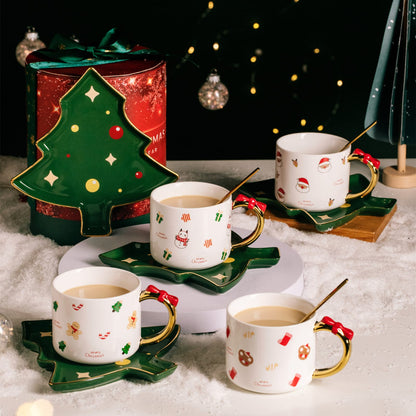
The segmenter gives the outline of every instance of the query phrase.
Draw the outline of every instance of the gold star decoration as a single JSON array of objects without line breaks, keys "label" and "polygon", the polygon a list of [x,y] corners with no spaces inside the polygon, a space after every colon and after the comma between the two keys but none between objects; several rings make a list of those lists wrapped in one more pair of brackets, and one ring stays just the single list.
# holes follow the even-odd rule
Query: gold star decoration
[{"label": "gold star decoration", "polygon": [[76,372],[78,379],[83,378],[90,378],[90,376],[89,372]]},{"label": "gold star decoration", "polygon": [[318,217],[321,219],[324,220],[329,220],[332,218],[326,214]]},{"label": "gold star decoration", "polygon": [[108,157],[105,160],[112,166],[114,162],[114,161],[118,160],[110,153]]},{"label": "gold star decoration", "polygon": [[135,262],[136,261],[138,260],[136,259],[135,259],[128,257],[130,258],[127,258],[120,261],[122,261],[130,264],[131,263]]},{"label": "gold star decoration", "polygon": [[50,170],[48,174],[44,179],[45,180],[50,183],[51,186],[53,186],[54,182],[59,178],[55,175],[54,175],[52,171]]},{"label": "gold star decoration", "polygon": [[90,98],[93,103],[94,101],[94,100],[100,93],[96,91],[93,87],[94,86],[91,86],[89,91],[86,93],[85,94],[86,96]]},{"label": "gold star decoration", "polygon": [[220,280],[225,280],[223,279],[227,278],[227,276],[223,274],[219,273],[219,274],[212,276],[212,278]]}]

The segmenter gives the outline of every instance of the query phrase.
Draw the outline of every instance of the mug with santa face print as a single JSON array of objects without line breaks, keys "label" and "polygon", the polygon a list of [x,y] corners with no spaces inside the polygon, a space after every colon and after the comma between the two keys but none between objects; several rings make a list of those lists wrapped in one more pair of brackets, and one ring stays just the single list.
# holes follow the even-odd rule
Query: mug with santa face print
[{"label": "mug with santa face print", "polygon": [[[380,162],[358,148],[351,154],[351,145],[343,151],[339,151],[349,142],[341,137],[329,134],[305,132],[283,136],[276,141],[276,161],[275,194],[278,201],[288,207],[302,209],[309,211],[328,211],[340,207],[352,199],[361,198],[369,194],[374,188],[378,180]],[[349,194],[350,164],[354,159],[366,164],[372,174],[369,185],[359,193]]]},{"label": "mug with santa face print", "polygon": [[[225,188],[211,183],[191,181],[185,181],[163,185],[153,190],[150,196],[150,252],[155,261],[163,265],[184,270],[206,269],[218,265],[227,260],[232,249],[249,245],[259,237],[263,229],[265,204],[239,194],[233,203],[230,196],[225,201],[218,203],[229,191]],[[241,241],[233,244],[231,240],[231,213],[233,209],[240,207],[250,209],[257,216],[257,223],[253,232]]]}]

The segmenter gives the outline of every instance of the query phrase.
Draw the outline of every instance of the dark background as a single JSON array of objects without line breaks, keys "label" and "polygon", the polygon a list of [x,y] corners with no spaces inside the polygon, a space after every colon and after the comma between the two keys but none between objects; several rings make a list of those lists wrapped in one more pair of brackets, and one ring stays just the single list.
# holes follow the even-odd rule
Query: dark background
[{"label": "dark background", "polygon": [[[25,71],[15,60],[15,47],[23,38],[28,25],[34,25],[41,39],[48,45],[54,34],[76,35],[82,44],[96,46],[107,31],[115,26],[132,45],[141,44],[168,54],[167,160],[188,159],[274,159],[276,139],[284,134],[300,131],[316,131],[318,125],[324,125],[323,131],[351,139],[363,130],[366,108],[390,6],[392,0],[272,0],[217,0],[209,12],[206,0],[160,0],[111,2],[75,1],[62,2],[45,0],[19,1],[1,0],[1,117],[0,154],[26,156]],[[223,110],[212,111],[204,109],[198,101],[197,93],[212,68],[216,68],[230,94],[229,101]],[[358,145],[377,158],[397,156],[396,146],[379,142],[364,136]],[[183,60],[190,45],[197,47],[191,62]],[[254,65],[249,60],[256,49],[263,51]],[[220,51],[214,52],[211,46],[217,40],[220,44]],[[415,148],[408,147],[408,157],[416,157]],[[260,29],[254,31],[251,24],[256,21],[260,23]],[[249,90],[253,84],[258,92],[253,96]],[[291,82],[291,74],[298,74],[298,81]],[[315,47],[321,49],[319,54],[312,53]],[[306,119],[306,126],[301,126],[300,119]],[[344,83],[340,88],[336,84],[339,79]],[[273,128],[279,129],[279,134],[273,133]]]}]

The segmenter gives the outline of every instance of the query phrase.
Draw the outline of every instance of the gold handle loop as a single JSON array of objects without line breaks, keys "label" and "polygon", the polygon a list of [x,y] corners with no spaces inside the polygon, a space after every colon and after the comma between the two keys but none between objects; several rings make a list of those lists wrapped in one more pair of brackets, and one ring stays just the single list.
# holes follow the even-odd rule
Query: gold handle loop
[{"label": "gold handle loop", "polygon": [[[345,199],[348,201],[359,197],[363,197],[367,195],[373,190],[377,183],[379,178],[379,170],[378,168],[380,164],[378,160],[371,157],[358,149],[357,148],[355,152],[348,156],[348,162],[355,160],[357,160],[365,164],[369,168],[371,173],[371,177],[370,182],[366,189],[360,192],[353,194],[348,194]],[[360,153],[355,153],[358,151]]]},{"label": "gold handle loop", "polygon": [[[153,300],[157,300],[164,304],[168,310],[169,316],[169,320],[165,328],[154,336],[142,338],[139,345],[145,345],[159,342],[166,338],[172,331],[176,323],[176,308],[174,304],[166,297],[159,295],[164,291],[156,292],[149,291],[149,288],[141,292],[139,300],[142,301],[150,299]],[[176,302],[177,304],[177,297]]]},{"label": "gold handle loop", "polygon": [[[244,239],[232,245],[232,249],[238,248],[243,246],[247,246],[251,244],[258,239],[262,232],[264,227],[264,212],[256,205],[251,208],[255,214],[257,218],[257,224],[255,230],[248,236]],[[248,208],[249,202],[247,201],[235,201],[233,205],[233,209],[237,208],[242,207]]]},{"label": "gold handle loop", "polygon": [[341,339],[344,347],[343,354],[339,362],[335,365],[333,367],[321,369],[316,369],[312,375],[312,378],[321,378],[333,375],[339,372],[345,367],[349,360],[351,353],[351,342],[352,334],[348,337],[341,328],[338,328],[336,332],[334,332],[333,326],[330,325],[321,321],[315,324],[314,331],[317,332],[323,330],[329,331],[333,333]]}]

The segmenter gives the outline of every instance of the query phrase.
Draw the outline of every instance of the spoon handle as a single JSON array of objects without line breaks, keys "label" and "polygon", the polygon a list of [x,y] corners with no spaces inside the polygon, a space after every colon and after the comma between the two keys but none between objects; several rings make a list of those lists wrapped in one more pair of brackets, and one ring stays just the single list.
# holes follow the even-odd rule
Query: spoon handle
[{"label": "spoon handle", "polygon": [[254,175],[260,168],[258,167],[253,171],[246,177],[237,185],[222,198],[215,204],[219,204],[226,200],[228,197],[238,189]]},{"label": "spoon handle", "polygon": [[299,323],[301,323],[309,319],[316,311],[318,309],[329,299],[340,289],[348,282],[348,279],[346,278],[331,292],[317,305],[307,314],[303,317]]},{"label": "spoon handle", "polygon": [[341,149],[340,152],[344,151],[345,149],[357,140],[373,127],[377,122],[378,121],[375,121],[362,132],[356,137],[352,140],[344,145]]}]

